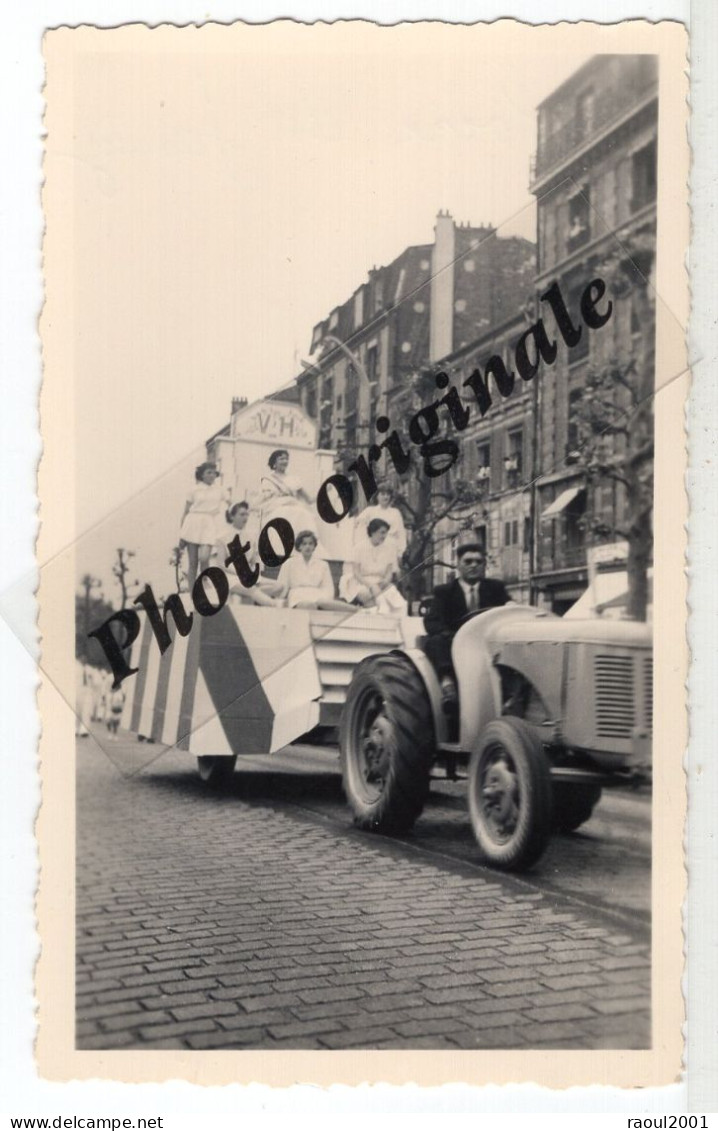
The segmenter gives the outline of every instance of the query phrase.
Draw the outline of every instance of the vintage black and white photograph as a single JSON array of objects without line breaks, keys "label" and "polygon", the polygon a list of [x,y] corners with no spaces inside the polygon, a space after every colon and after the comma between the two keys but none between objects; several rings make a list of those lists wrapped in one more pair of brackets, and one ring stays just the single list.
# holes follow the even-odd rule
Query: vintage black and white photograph
[{"label": "vintage black and white photograph", "polygon": [[131,1052],[433,1050],[437,1053],[668,1050],[680,1068],[680,931],[679,854],[656,882],[654,847],[681,843],[659,817],[683,753],[654,744],[654,683],[666,656],[654,627],[682,589],[654,547],[680,513],[658,489],[679,488],[682,453],[662,443],[656,417],[677,387],[671,359],[683,342],[679,313],[660,286],[661,271],[684,255],[662,241],[661,193],[672,164],[659,125],[685,94],[661,28],[402,25],[349,24],[58,30],[47,35],[47,261],[55,273],[44,316],[48,365],[62,336],[68,367],[45,393],[45,419],[60,426],[68,475],[50,534],[75,531],[68,547],[41,561],[45,598],[64,584],[64,654],[45,627],[44,676],[74,715],[72,1009],[76,1052]]}]

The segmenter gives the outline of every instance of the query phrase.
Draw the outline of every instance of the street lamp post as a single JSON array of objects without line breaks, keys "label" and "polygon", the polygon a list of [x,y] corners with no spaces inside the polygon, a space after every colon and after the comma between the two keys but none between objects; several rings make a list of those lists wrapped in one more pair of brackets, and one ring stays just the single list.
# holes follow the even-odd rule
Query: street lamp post
[{"label": "street lamp post", "polygon": [[357,370],[371,392],[376,383],[371,381],[363,363],[357,355],[343,342],[331,334],[324,337],[325,342],[330,342],[346,356],[350,362]]},{"label": "street lamp post", "polygon": [[[378,383],[371,380],[365,366],[357,354],[345,343],[332,334],[326,334],[322,341],[322,351],[316,361],[301,361],[305,369],[316,369],[321,378],[322,374],[320,364],[325,358],[323,348],[327,342],[332,345],[346,357],[352,366],[356,369],[369,392],[370,412],[371,417],[371,402],[372,394]],[[365,425],[361,427],[370,427],[370,425]],[[336,428],[341,427],[336,424]]]},{"label": "street lamp post", "polygon": [[[369,389],[371,390],[376,386],[377,382],[371,380],[363,363],[357,354],[356,354],[343,342],[333,335],[329,334],[324,336],[322,343],[330,342],[341,352],[345,355],[350,362],[357,370]],[[318,363],[314,361],[302,360],[303,367],[307,369],[316,369],[321,375],[321,369]],[[324,360],[323,356],[319,356],[318,361]]]}]

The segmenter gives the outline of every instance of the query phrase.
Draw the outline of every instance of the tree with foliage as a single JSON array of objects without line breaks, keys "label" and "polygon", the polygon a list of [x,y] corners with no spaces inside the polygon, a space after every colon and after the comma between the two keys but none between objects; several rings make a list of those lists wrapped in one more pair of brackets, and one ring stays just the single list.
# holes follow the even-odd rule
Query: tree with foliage
[{"label": "tree with foliage", "polygon": [[603,275],[612,298],[616,302],[629,301],[633,304],[634,352],[613,356],[604,363],[590,368],[576,415],[576,449],[571,461],[581,466],[589,484],[615,483],[623,494],[625,521],[620,528],[612,529],[589,514],[585,520],[587,527],[598,537],[616,536],[626,540],[628,593],[626,614],[631,619],[646,621],[647,616],[648,586],[647,572],[652,558],[653,537],[652,526],[653,493],[654,421],[653,417],[655,304],[649,280],[655,252],[655,240],[646,235],[625,245],[605,264]]},{"label": "tree with foliage", "polygon": [[[408,433],[409,422],[416,413],[434,403],[442,394],[437,391],[434,370],[411,373],[403,378],[401,391],[392,397],[389,414],[405,449],[410,455],[410,466],[404,474],[399,476],[388,456],[382,458],[387,462],[374,465],[377,481],[385,480],[391,484],[395,494],[395,505],[403,512],[409,541],[402,562],[402,587],[407,597],[416,598],[427,592],[429,585],[426,575],[436,560],[436,530],[446,519],[456,524],[457,531],[471,525],[470,509],[480,503],[484,497],[479,484],[460,477],[461,455],[450,471],[451,459],[445,456],[446,470],[434,478],[427,474],[417,445],[411,439]],[[360,451],[339,444],[337,461],[340,469],[347,473]],[[439,440],[447,436],[461,443],[443,409],[441,413],[441,428],[434,439]],[[441,456],[432,461],[435,469],[441,469]]]},{"label": "tree with foliage", "polygon": [[102,583],[101,579],[96,578],[87,572],[82,578],[80,583],[83,591],[82,616],[82,625],[85,636],[90,630],[90,614],[93,602],[93,590],[98,589]]},{"label": "tree with foliage", "polygon": [[124,610],[126,607],[132,592],[139,584],[139,580],[135,578],[133,581],[129,582],[127,576],[130,572],[130,562],[135,556],[135,552],[121,547],[116,550],[117,557],[112,567],[112,572],[120,587],[121,595],[121,600],[120,609]]},{"label": "tree with foliage", "polygon": [[[77,658],[94,666],[109,669],[109,663],[97,639],[89,637],[89,633],[100,626],[116,611],[101,593],[94,595],[92,590],[101,584],[99,580],[93,578],[88,574],[81,580],[82,592],[76,593],[75,630],[76,645],[75,650]],[[87,584],[93,582],[92,586]]]}]

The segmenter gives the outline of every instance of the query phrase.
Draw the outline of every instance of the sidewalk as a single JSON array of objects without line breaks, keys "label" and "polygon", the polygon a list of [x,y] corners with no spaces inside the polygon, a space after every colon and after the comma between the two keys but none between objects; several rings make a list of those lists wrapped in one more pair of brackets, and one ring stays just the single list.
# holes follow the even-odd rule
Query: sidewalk
[{"label": "sidewalk", "polygon": [[539,894],[523,892],[501,876],[488,878],[459,864],[440,867],[402,846],[298,814],[244,803],[237,794],[208,797],[183,770],[187,760],[166,758],[138,778],[121,777],[91,739],[78,747],[78,1048],[89,1049],[132,1048],[639,1048],[649,1046],[649,947],[622,932]]}]

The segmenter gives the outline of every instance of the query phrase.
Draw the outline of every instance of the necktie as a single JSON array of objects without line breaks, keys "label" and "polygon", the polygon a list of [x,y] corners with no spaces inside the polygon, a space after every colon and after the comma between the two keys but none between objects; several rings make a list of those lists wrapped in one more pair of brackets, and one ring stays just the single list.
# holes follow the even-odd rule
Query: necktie
[{"label": "necktie", "polygon": [[474,585],[470,587],[470,594],[468,611],[473,612],[478,610],[478,587]]}]

